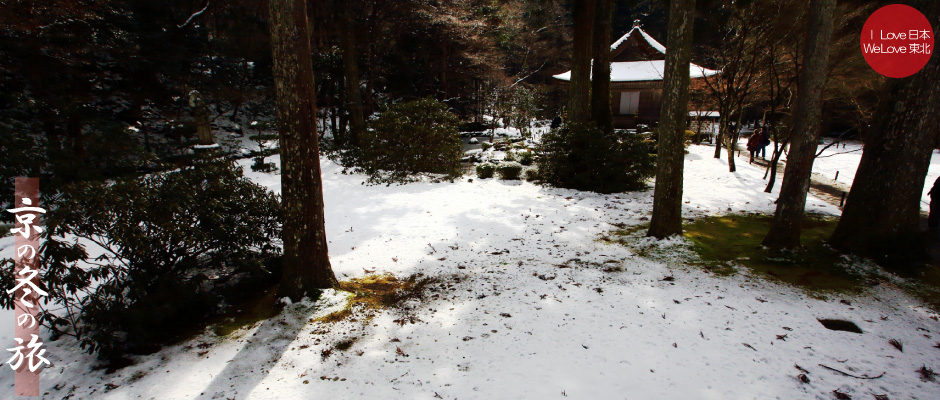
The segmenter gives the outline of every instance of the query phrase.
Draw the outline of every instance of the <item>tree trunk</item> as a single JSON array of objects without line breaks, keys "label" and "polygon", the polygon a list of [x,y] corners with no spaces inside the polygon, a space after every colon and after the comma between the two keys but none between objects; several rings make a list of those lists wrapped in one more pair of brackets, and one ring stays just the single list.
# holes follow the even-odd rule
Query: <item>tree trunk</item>
[{"label": "tree trunk", "polygon": [[720,159],[722,146],[722,141],[724,140],[722,131],[721,122],[719,122],[719,131],[715,138],[715,144],[714,159]]},{"label": "tree trunk", "polygon": [[71,143],[72,152],[76,156],[78,160],[83,160],[86,154],[84,142],[83,126],[83,109],[80,108],[71,112],[66,119],[66,133]]},{"label": "tree trunk", "polygon": [[728,152],[728,158],[729,172],[733,173],[736,172],[736,158],[734,152],[738,150],[736,149],[741,129],[741,125],[743,114],[743,107],[739,106],[736,112],[738,117],[733,130],[729,130],[729,134],[727,136],[728,142],[726,145]]},{"label": "tree trunk", "polygon": [[688,90],[690,79],[689,69],[692,43],[692,29],[694,20],[695,0],[671,0],[668,24],[668,50],[665,63],[663,99],[661,110],[662,119],[659,128],[657,166],[653,210],[648,235],[661,239],[669,236],[682,234],[682,219],[681,215],[684,156],[684,137],[685,123],[688,116]]},{"label": "tree trunk", "polygon": [[341,0],[343,26],[341,32],[342,57],[344,65],[344,75],[346,86],[346,97],[350,128],[348,138],[349,144],[355,147],[359,145],[359,140],[365,131],[365,125],[360,87],[359,72],[356,48],[354,19],[351,12],[351,2],[347,0]]},{"label": "tree trunk", "polygon": [[197,90],[192,90],[189,95],[190,97],[189,102],[195,119],[197,130],[197,135],[200,145],[210,145],[214,143],[211,131],[211,127],[206,103],[202,95]]},{"label": "tree trunk", "polygon": [[588,121],[589,115],[591,59],[592,51],[592,29],[595,18],[595,0],[574,0],[572,8],[574,23],[572,50],[572,63],[568,97],[568,121],[578,123]]},{"label": "tree trunk", "polygon": [[315,289],[333,287],[337,282],[330,265],[325,231],[324,208],[315,116],[316,110],[312,65],[305,0],[270,0],[269,7],[272,55],[278,117],[278,128],[281,150],[284,266],[278,294],[296,301]]},{"label": "tree trunk", "polygon": [[[834,248],[850,251],[865,250],[869,245],[899,234],[918,231],[920,214],[920,202],[930,161],[940,130],[940,113],[936,113],[936,105],[940,103],[940,62],[936,57],[932,57],[925,68],[911,77],[891,80],[888,85],[887,95],[882,100],[879,110],[880,120],[875,134],[870,136],[866,142],[861,160],[841,217],[835,231],[829,241]],[[940,202],[940,197],[931,200]]]},{"label": "tree trunk", "polygon": [[800,246],[800,231],[820,128],[822,93],[825,84],[829,51],[833,27],[833,13],[837,0],[820,0],[812,3],[809,21],[807,28],[808,32],[804,46],[805,62],[799,73],[799,88],[793,130],[790,141],[790,148],[775,214],[769,231],[762,243],[766,246],[774,249],[785,248],[796,248]]},{"label": "tree trunk", "polygon": [[764,190],[767,193],[771,193],[775,185],[776,178],[779,161],[788,143],[786,142],[778,145],[778,143],[774,142],[774,151],[772,155],[772,159],[768,167],[769,171],[768,182]]},{"label": "tree trunk", "polygon": [[334,141],[334,144],[338,144],[338,121],[339,107],[332,107],[330,110],[330,131]]},{"label": "tree trunk", "polygon": [[719,107],[718,133],[715,138],[715,146],[714,159],[720,159],[722,146],[728,131],[728,115],[727,110],[723,107]]},{"label": "tree trunk", "polygon": [[769,128],[767,132],[771,135],[773,141],[774,147],[771,160],[764,178],[769,180],[763,192],[771,193],[776,183],[776,175],[780,159],[789,142],[789,139],[781,141],[778,132],[778,120],[773,116],[777,115],[777,110],[784,87],[789,88],[790,84],[782,85],[781,77],[776,66],[776,47],[772,47],[770,51],[772,57],[768,57],[770,74],[768,76],[770,81],[768,85],[770,96],[770,113],[772,117],[769,122]]},{"label": "tree trunk", "polygon": [[725,147],[727,151],[728,155],[728,160],[729,172],[736,172],[735,159],[735,154],[734,154],[740,127],[735,125],[734,129],[729,129],[725,135],[725,141],[726,139]]},{"label": "tree trunk", "polygon": [[439,91],[441,98],[448,99],[448,74],[447,74],[449,67],[449,47],[447,41],[441,41],[441,58],[440,71],[441,71]]},{"label": "tree trunk", "polygon": [[348,120],[348,114],[342,107],[346,102],[346,96],[347,92],[342,88],[343,82],[338,80],[336,88],[338,107],[338,131],[334,132],[335,143],[339,146],[347,146],[350,141],[347,128]]},{"label": "tree trunk", "polygon": [[239,119],[239,111],[242,105],[242,100],[240,99],[236,99],[233,108],[231,117],[231,121],[235,123],[240,126]]},{"label": "tree trunk", "polygon": [[591,86],[591,110],[592,118],[601,130],[607,132],[613,132],[613,126],[611,106],[610,81],[610,72],[611,56],[610,47],[612,32],[612,13],[613,7],[612,0],[596,0],[596,21],[593,34],[593,58]]}]

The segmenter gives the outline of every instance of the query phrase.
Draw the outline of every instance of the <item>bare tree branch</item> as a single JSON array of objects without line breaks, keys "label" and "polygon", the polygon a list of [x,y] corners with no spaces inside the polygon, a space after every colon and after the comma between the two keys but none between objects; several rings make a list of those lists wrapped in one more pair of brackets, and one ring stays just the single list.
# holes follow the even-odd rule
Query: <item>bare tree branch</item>
[{"label": "bare tree branch", "polygon": [[211,0],[207,0],[207,2],[204,8],[192,14],[183,24],[177,27],[181,29],[188,25],[191,20],[196,17],[204,13],[208,8],[210,4]]}]

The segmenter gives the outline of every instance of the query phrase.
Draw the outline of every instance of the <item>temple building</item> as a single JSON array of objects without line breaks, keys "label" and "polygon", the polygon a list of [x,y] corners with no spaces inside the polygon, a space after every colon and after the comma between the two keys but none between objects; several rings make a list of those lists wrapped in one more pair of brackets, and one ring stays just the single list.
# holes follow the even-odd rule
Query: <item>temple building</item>
[{"label": "temple building", "polygon": [[[638,20],[632,29],[611,45],[611,76],[612,108],[615,128],[635,128],[639,123],[652,126],[659,121],[662,96],[666,48],[640,28]],[[690,78],[695,79],[718,74],[719,71],[708,69],[690,62]],[[552,76],[564,82],[570,81],[571,71]]]}]

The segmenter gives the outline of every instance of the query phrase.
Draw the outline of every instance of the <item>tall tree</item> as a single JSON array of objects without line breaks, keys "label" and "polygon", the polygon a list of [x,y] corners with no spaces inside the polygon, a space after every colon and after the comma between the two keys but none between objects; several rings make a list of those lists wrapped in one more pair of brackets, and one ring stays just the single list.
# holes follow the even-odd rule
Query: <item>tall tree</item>
[{"label": "tall tree", "polygon": [[836,0],[820,0],[812,2],[804,47],[805,61],[799,73],[799,90],[789,153],[776,210],[770,230],[763,241],[764,245],[771,248],[796,248],[800,246],[800,230],[808,191],[821,123],[822,92],[826,79],[828,58],[833,28],[833,13],[836,6]]},{"label": "tall tree", "polygon": [[[789,128],[793,110],[790,105],[796,93],[799,67],[802,62],[802,47],[804,32],[792,27],[804,25],[808,12],[804,10],[805,2],[788,0],[767,0],[761,3],[760,15],[769,29],[763,44],[767,54],[763,71],[763,82],[756,105],[762,106],[766,116],[764,126],[770,131],[773,147],[769,164],[764,176],[768,181],[764,191],[771,194],[776,183],[777,167],[789,140]],[[836,8],[833,18],[834,31],[830,51],[826,84],[823,96],[824,120],[860,127],[876,126],[873,116],[877,107],[878,92],[885,78],[872,69],[858,50],[858,34],[868,16],[881,5],[876,3],[864,4],[843,2]],[[824,150],[820,147],[816,152],[817,158]],[[839,143],[836,139],[829,146]]]},{"label": "tall tree", "polygon": [[351,0],[340,0],[341,15],[343,23],[340,29],[343,62],[344,68],[344,79],[346,87],[346,96],[350,127],[348,139],[353,146],[359,146],[359,139],[365,130],[365,125],[360,87],[359,70],[358,65],[355,34],[355,20],[352,15],[351,8]]},{"label": "tall tree", "polygon": [[[860,251],[886,238],[905,233],[917,231],[920,215],[920,201],[932,153],[940,136],[940,113],[936,113],[936,105],[940,103],[940,59],[932,57],[924,69],[910,77],[892,80],[888,83],[878,111],[880,119],[872,133],[865,137],[865,146],[855,178],[841,217],[835,231],[829,241],[832,246],[843,250]],[[938,6],[922,8],[931,20],[936,20]]]},{"label": "tall tree", "polygon": [[[770,40],[768,25],[772,19],[761,13],[767,5],[763,3],[746,2],[726,4],[722,7],[728,15],[718,28],[722,30],[723,34],[715,47],[709,51],[708,60],[722,73],[709,77],[703,77],[703,81],[719,111],[719,130],[714,157],[719,159],[722,146],[728,151],[729,172],[736,172],[734,153],[736,147],[744,109],[752,99],[758,86],[763,64],[762,60],[766,55],[764,48]],[[730,129],[734,123],[734,130]]]},{"label": "tall tree", "polygon": [[609,43],[611,43],[613,7],[612,0],[596,0],[596,10],[593,37],[593,59],[591,85],[591,118],[602,131],[613,132],[613,120],[611,108],[610,79],[611,51]]},{"label": "tall tree", "polygon": [[771,193],[775,185],[778,166],[784,150],[789,144],[789,135],[785,134],[779,129],[780,125],[779,116],[784,114],[792,96],[791,86],[794,86],[798,61],[796,55],[785,59],[780,43],[775,41],[768,45],[767,69],[766,73],[767,81],[765,87],[766,96],[765,111],[769,117],[762,126],[767,132],[773,143],[773,148],[770,160],[763,178],[768,179],[764,192]]},{"label": "tall tree", "polygon": [[688,117],[688,91],[690,80],[689,68],[691,55],[695,0],[672,0],[670,4],[667,47],[664,76],[664,86],[659,129],[658,157],[653,209],[648,236],[663,238],[682,233],[681,221],[682,187],[684,160],[684,137],[685,123]]},{"label": "tall tree", "polygon": [[196,121],[197,135],[200,145],[210,145],[214,143],[207,105],[201,94],[196,89],[189,92],[189,103]]},{"label": "tall tree", "polygon": [[569,122],[586,122],[590,116],[589,104],[590,98],[589,94],[590,90],[592,45],[592,30],[596,14],[595,0],[574,0],[572,8],[574,27],[572,49],[572,56],[571,77],[569,86],[567,114]]},{"label": "tall tree", "polygon": [[791,28],[805,23],[806,13],[800,3],[787,0],[776,0],[768,3],[764,18],[768,20],[769,30],[764,47],[766,51],[764,74],[765,81],[762,86],[763,108],[766,115],[760,126],[768,133],[773,145],[769,162],[763,178],[768,180],[763,192],[771,193],[776,183],[779,162],[789,143],[789,131],[783,124],[784,119],[789,118],[792,101],[794,97],[800,62],[801,32]]},{"label": "tall tree", "polygon": [[284,265],[283,275],[279,288],[279,295],[298,300],[313,289],[333,287],[337,282],[330,265],[325,231],[324,210],[316,120],[316,108],[306,5],[306,0],[270,0],[269,6],[271,41],[280,145],[281,149]]}]

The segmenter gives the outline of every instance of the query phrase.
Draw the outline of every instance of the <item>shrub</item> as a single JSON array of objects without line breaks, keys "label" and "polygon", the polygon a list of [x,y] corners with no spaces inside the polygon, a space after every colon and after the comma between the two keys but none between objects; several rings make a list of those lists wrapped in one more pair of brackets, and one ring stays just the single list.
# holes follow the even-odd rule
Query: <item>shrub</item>
[{"label": "shrub", "polygon": [[507,150],[503,159],[503,161],[511,162],[512,161],[516,161],[516,154],[511,151]]},{"label": "shrub", "polygon": [[696,137],[696,133],[693,131],[689,130],[685,130],[684,135],[684,143],[686,148],[694,141]]},{"label": "shrub", "polygon": [[532,182],[537,182],[541,180],[539,175],[539,171],[537,169],[531,168],[530,169],[526,169],[524,173],[525,177],[525,180]]},{"label": "shrub", "polygon": [[468,154],[462,158],[462,161],[464,161],[472,163],[477,163],[481,161],[481,153],[477,152],[475,152]]},{"label": "shrub", "polygon": [[495,165],[488,163],[484,163],[477,165],[475,169],[477,174],[479,178],[484,179],[493,177],[496,167]]},{"label": "shrub", "polygon": [[517,127],[525,138],[530,136],[530,129],[532,121],[541,110],[538,104],[545,104],[542,94],[535,86],[531,87],[525,84],[515,85],[511,90],[510,100],[511,104],[511,111],[507,117],[511,126]]},{"label": "shrub", "polygon": [[[273,239],[280,236],[278,197],[243,177],[241,170],[229,164],[205,163],[197,167],[110,184],[84,183],[65,188],[47,208],[45,242],[41,248],[42,276],[50,303],[39,319],[55,335],[72,335],[79,340],[81,348],[105,358],[117,358],[127,351],[146,352],[217,312],[221,302],[229,302],[274,282],[279,249]],[[6,291],[14,285],[12,262],[2,268],[0,306],[10,309],[13,300]],[[84,247],[94,242],[93,255]]]},{"label": "shrub", "polygon": [[554,186],[605,193],[611,193],[645,188],[645,181],[655,173],[655,157],[649,153],[649,147],[644,141],[644,136],[620,131],[607,134],[591,125],[571,124],[545,134],[539,149],[541,154],[537,163],[541,179]]},{"label": "shrub", "polygon": [[255,172],[261,172],[270,173],[276,171],[276,167],[275,163],[271,162],[265,162],[263,157],[255,157],[251,166],[251,170]]},{"label": "shrub", "polygon": [[257,142],[273,140],[276,140],[280,137],[276,134],[272,134],[268,133],[270,134],[254,134],[249,136],[249,139]]},{"label": "shrub", "polygon": [[485,142],[481,143],[481,149],[484,151],[486,151],[493,147],[493,143],[489,142]]},{"label": "shrub", "polygon": [[532,152],[527,150],[520,154],[519,159],[520,164],[524,166],[528,166],[532,164],[534,160],[534,157]]},{"label": "shrub", "polygon": [[507,180],[519,180],[523,166],[517,162],[514,161],[510,162],[501,163],[496,169],[496,170],[500,177],[500,179]]},{"label": "shrub", "polygon": [[457,128],[458,119],[444,104],[432,99],[423,99],[409,102],[394,104],[369,123],[370,127],[361,139],[361,146],[358,157],[358,171],[367,174],[369,183],[406,183],[416,181],[418,176],[429,174],[441,175],[445,178],[452,179],[461,175],[460,159],[462,155],[462,144]]}]

